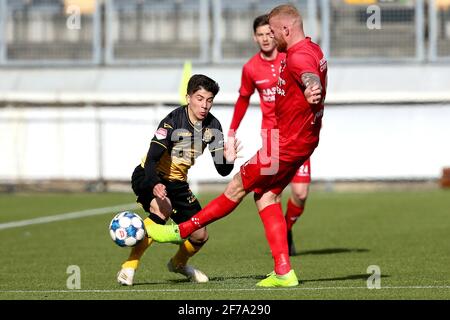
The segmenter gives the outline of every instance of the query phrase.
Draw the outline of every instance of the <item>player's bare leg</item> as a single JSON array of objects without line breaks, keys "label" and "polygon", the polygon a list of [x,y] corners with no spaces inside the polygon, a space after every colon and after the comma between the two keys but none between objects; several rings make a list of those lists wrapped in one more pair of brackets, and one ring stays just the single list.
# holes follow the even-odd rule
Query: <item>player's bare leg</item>
[{"label": "player's bare leg", "polygon": [[293,239],[292,232],[292,228],[298,219],[302,214],[304,210],[309,191],[309,183],[296,183],[292,182],[291,185],[291,195],[288,201],[287,206],[286,216],[285,216],[287,228],[287,236],[289,251],[289,255],[292,256],[296,255],[296,251],[295,246]]}]

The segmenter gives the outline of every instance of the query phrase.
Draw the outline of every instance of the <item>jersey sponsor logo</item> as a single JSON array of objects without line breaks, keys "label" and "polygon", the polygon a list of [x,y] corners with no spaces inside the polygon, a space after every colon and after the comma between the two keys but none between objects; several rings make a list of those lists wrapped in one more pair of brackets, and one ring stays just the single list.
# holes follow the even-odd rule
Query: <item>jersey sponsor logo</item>
[{"label": "jersey sponsor logo", "polygon": [[280,95],[281,96],[285,96],[285,90],[281,88],[281,87],[286,85],[286,81],[280,76],[278,79],[276,90],[276,94]]},{"label": "jersey sponsor logo", "polygon": [[256,79],[255,84],[261,84],[269,82],[269,80],[268,79],[265,79],[261,80],[257,80]]},{"label": "jersey sponsor logo", "polygon": [[277,94],[281,96],[285,96],[285,90],[278,87],[277,88]]},{"label": "jersey sponsor logo", "polygon": [[166,123],[164,123],[163,127],[165,128],[169,128],[172,129],[174,128],[170,125]]},{"label": "jersey sponsor logo", "polygon": [[176,135],[179,136],[189,137],[192,136],[192,133],[188,131],[180,130],[176,130]]},{"label": "jersey sponsor logo", "polygon": [[286,61],[284,60],[282,60],[280,64],[279,73],[280,74],[283,72],[286,66]]},{"label": "jersey sponsor logo", "polygon": [[167,136],[167,129],[163,128],[159,128],[155,133],[156,138],[159,140],[165,139]]},{"label": "jersey sponsor logo", "polygon": [[273,95],[271,96],[263,96],[263,101],[266,102],[275,102],[275,96]]},{"label": "jersey sponsor logo", "polygon": [[268,102],[274,102],[275,100],[275,96],[277,87],[275,86],[271,88],[269,88],[262,90],[262,95],[263,101]]}]

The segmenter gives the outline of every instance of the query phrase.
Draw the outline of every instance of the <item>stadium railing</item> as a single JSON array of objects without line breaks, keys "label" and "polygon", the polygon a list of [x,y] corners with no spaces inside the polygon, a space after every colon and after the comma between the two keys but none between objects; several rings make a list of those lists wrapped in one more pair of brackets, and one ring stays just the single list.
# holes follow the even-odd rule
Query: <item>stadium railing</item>
[{"label": "stadium railing", "polygon": [[82,12],[79,6],[69,6],[68,2],[55,0],[43,1],[34,0],[30,1],[20,0],[16,1],[6,0],[0,0],[0,64],[11,66],[25,65],[42,66],[67,65],[98,65],[101,61],[101,43],[100,38],[101,32],[100,1],[93,1],[92,12]]},{"label": "stadium railing", "polygon": [[[200,64],[215,64],[242,63],[257,51],[252,39],[252,22],[256,16],[285,1],[279,0],[247,0],[233,1],[217,0],[213,1],[203,0],[85,0],[79,3],[91,4],[91,9],[69,5],[74,1],[52,0],[0,0],[0,65],[7,66],[31,65],[35,66],[72,65],[140,65],[177,64],[188,60]],[[291,0],[302,12],[306,33],[316,42],[320,43],[329,60],[335,62],[430,62],[450,60],[450,4],[448,0],[432,0],[372,1],[370,6],[367,1],[349,0]],[[379,8],[379,28],[372,26]]]}]

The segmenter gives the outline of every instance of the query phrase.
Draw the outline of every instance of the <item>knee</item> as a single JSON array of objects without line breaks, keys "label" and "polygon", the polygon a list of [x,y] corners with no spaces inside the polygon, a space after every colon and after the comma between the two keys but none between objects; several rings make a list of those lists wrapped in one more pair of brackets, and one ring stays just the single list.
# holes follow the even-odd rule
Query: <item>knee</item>
[{"label": "knee", "polygon": [[303,204],[306,202],[308,195],[308,185],[304,186],[300,186],[294,187],[292,189],[292,198],[298,202],[302,204]]},{"label": "knee", "polygon": [[255,193],[254,196],[255,203],[257,207],[258,211],[260,211],[272,204],[280,203],[281,199],[281,194],[276,194],[271,192],[267,192],[263,194],[259,194]]},{"label": "knee", "polygon": [[207,231],[205,227],[194,232],[190,235],[189,240],[192,244],[197,245],[201,245],[205,243],[208,240],[209,236]]},{"label": "knee", "polygon": [[296,198],[295,199],[302,203],[306,202],[307,198],[307,192],[297,192],[299,193],[294,193],[294,195],[292,195]]}]

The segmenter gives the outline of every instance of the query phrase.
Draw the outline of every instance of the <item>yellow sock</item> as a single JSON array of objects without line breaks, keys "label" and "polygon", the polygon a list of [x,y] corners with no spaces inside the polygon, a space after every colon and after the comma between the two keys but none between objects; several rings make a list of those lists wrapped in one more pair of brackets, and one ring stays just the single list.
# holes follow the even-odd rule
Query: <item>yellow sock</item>
[{"label": "yellow sock", "polygon": [[[148,247],[152,244],[153,240],[152,238],[148,237],[146,237],[141,241],[134,247],[132,249],[128,259],[122,264],[122,268],[130,268],[137,269],[138,267],[140,258],[141,258]],[[143,220],[146,227],[151,224],[154,223],[151,219],[147,218]]]},{"label": "yellow sock", "polygon": [[173,258],[171,259],[172,263],[175,267],[183,266],[187,264],[188,259],[194,255],[200,250],[203,245],[204,244],[198,245],[193,245],[189,240],[185,240],[179,247],[178,251],[177,252]]}]

